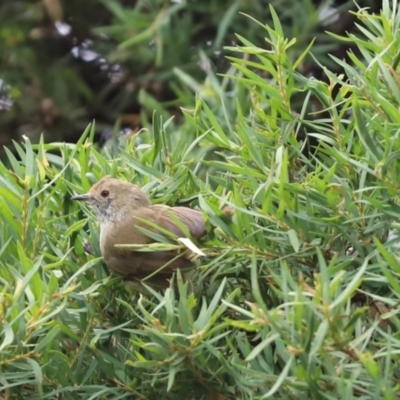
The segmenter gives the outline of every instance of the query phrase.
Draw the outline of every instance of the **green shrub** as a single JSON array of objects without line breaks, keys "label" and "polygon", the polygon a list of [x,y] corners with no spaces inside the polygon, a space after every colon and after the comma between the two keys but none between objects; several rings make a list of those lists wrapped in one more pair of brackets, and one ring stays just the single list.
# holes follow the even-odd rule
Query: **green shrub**
[{"label": "green shrub", "polygon": [[[333,59],[345,69],[347,76],[336,76],[325,68],[329,84],[297,73],[309,49],[295,59],[289,49],[295,41],[285,39],[278,19],[272,9],[274,27],[260,25],[267,35],[265,50],[238,36],[241,45],[227,50],[233,71],[219,80],[209,72],[209,97],[198,98],[194,110],[182,110],[186,121],[172,132],[171,120],[154,114],[151,132],[143,133],[143,143],[136,147],[132,141],[119,148],[111,147],[100,154],[92,144],[94,129],[90,126],[76,145],[58,143],[18,146],[18,160],[8,153],[11,170],[0,164],[1,245],[0,249],[1,309],[0,381],[3,398],[122,399],[237,399],[286,398],[301,399],[394,398],[399,390],[399,287],[398,204],[400,137],[398,59],[400,15],[385,2],[380,16],[359,11],[361,37],[342,38],[357,46],[359,52],[349,54],[352,64]],[[86,255],[81,242],[87,238],[97,251],[98,228],[90,210],[69,202],[72,193],[85,191],[104,174],[112,174],[141,185],[156,203],[181,204],[202,208],[210,234],[197,244],[205,253],[192,284],[184,284],[177,273],[177,288],[145,296],[129,292],[102,264],[101,259]],[[320,141],[305,157],[303,132]],[[232,219],[226,218],[221,209],[230,205],[234,211]],[[301,99],[302,108],[295,110],[291,108]]]},{"label": "green shrub", "polygon": [[[56,141],[76,142],[89,121],[95,118],[98,137],[109,129],[118,130],[120,124],[135,130],[143,126],[143,118],[154,109],[157,100],[159,109],[167,109],[180,119],[179,107],[193,106],[193,94],[187,84],[196,80],[203,82],[206,70],[225,72],[229,64],[223,55],[223,47],[235,41],[236,32],[259,46],[263,46],[263,30],[240,13],[256,16],[261,22],[271,24],[271,19],[268,4],[272,4],[278,12],[286,37],[296,37],[298,43],[290,50],[299,54],[314,36],[313,54],[317,60],[334,68],[339,66],[330,60],[326,52],[331,52],[340,58],[349,46],[331,38],[324,31],[333,29],[338,35],[354,29],[353,19],[347,10],[357,8],[352,0],[189,0],[182,1],[160,0],[67,0],[20,0],[0,2],[0,143],[12,147],[11,138],[19,142],[24,134],[36,144],[42,132],[45,142]],[[303,74],[320,71],[311,58],[301,66]],[[358,0],[359,6],[379,9],[379,0]],[[332,3],[341,4],[333,9],[328,7]],[[0,147],[0,157],[4,162],[4,153]]]}]

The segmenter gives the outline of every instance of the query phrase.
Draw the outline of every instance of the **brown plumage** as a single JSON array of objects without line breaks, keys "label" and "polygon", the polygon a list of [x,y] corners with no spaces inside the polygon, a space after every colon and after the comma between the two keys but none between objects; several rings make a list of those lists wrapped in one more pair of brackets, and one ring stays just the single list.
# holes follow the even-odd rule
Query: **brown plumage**
[{"label": "brown plumage", "polygon": [[[168,286],[168,280],[172,275],[173,271],[179,268],[183,269],[193,266],[193,262],[188,259],[184,253],[179,254],[174,251],[150,252],[141,252],[130,249],[114,247],[118,244],[147,244],[155,242],[137,228],[141,227],[160,234],[160,232],[139,219],[150,222],[180,237],[186,236],[174,222],[170,215],[176,216],[188,230],[193,237],[199,238],[206,233],[202,212],[184,207],[171,207],[164,205],[152,205],[146,193],[137,186],[124,181],[106,176],[94,185],[86,195],[75,196],[71,199],[87,201],[96,212],[100,222],[100,249],[105,261],[110,268],[128,280],[139,281],[161,268],[155,275],[146,281],[146,283],[163,287]],[[162,268],[167,262],[171,262],[168,266]]]}]

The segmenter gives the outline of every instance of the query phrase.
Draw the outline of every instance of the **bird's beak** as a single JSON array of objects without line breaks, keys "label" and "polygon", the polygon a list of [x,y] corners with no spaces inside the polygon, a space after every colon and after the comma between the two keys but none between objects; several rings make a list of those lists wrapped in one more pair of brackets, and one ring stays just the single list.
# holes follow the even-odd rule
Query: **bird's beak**
[{"label": "bird's beak", "polygon": [[71,197],[71,200],[86,201],[87,201],[91,199],[91,196],[87,194],[82,194],[84,195],[78,195]]}]

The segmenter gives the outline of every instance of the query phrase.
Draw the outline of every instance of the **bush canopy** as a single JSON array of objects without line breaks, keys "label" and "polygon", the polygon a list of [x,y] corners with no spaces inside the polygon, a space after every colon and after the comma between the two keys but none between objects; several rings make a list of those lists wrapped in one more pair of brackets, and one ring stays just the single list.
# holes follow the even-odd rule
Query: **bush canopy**
[{"label": "bush canopy", "polygon": [[[93,145],[94,123],[88,127],[77,144],[55,143],[15,144],[17,156],[7,149],[9,167],[0,163],[0,283],[0,388],[2,398],[25,399],[304,399],[396,398],[400,390],[400,321],[397,313],[400,297],[399,233],[400,131],[399,31],[400,17],[397,2],[384,1],[379,15],[360,8],[356,13],[359,33],[335,38],[352,44],[348,62],[334,57],[330,58],[346,72],[339,76],[321,64],[329,82],[298,72],[312,48],[312,43],[301,52],[292,51],[296,39],[286,38],[276,11],[271,7],[272,25],[252,21],[266,37],[262,48],[238,34],[238,44],[224,50],[232,66],[224,76],[216,77],[211,69],[193,108],[183,108],[181,122],[155,111],[150,128],[140,134],[141,143],[130,140],[109,143],[101,152]],[[144,295],[129,291],[102,263],[101,258],[86,254],[81,243],[86,238],[98,254],[98,225],[90,209],[70,201],[72,194],[86,192],[91,185],[108,173],[142,186],[155,203],[195,207],[202,210],[208,229],[207,237],[194,243],[204,252],[192,281],[184,283],[178,271],[169,289]],[[229,219],[222,211],[227,205],[234,211]]]}]

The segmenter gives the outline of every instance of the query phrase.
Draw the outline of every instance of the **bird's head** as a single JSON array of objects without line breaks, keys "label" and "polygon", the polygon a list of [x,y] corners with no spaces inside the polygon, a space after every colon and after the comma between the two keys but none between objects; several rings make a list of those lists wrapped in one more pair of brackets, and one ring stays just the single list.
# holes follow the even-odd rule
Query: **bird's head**
[{"label": "bird's head", "polygon": [[73,196],[72,200],[86,201],[96,212],[101,222],[117,221],[126,217],[126,215],[134,210],[152,205],[146,193],[137,186],[122,180],[110,177],[111,176],[105,176],[91,188],[87,194]]}]

